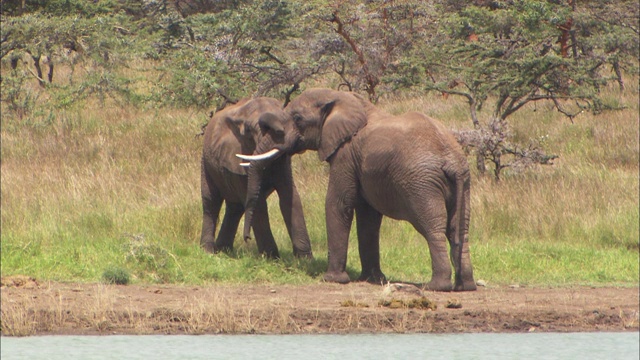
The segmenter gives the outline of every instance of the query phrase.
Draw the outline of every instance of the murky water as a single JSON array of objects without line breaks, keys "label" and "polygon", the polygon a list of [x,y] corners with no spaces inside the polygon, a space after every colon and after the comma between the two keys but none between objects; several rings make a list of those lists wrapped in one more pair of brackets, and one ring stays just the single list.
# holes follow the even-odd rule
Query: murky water
[{"label": "murky water", "polygon": [[233,335],[171,336],[66,336],[0,337],[1,360],[16,359],[182,359],[304,359],[487,359],[640,359],[640,333],[621,333],[544,333],[512,334],[431,334],[327,335]]}]

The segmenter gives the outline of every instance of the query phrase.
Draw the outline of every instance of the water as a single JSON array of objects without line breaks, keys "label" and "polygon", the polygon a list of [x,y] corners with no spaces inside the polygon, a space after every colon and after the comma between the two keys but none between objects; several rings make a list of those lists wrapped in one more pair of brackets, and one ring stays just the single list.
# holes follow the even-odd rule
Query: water
[{"label": "water", "polygon": [[475,334],[409,334],[343,335],[250,335],[156,336],[64,336],[4,337],[0,338],[2,360],[21,359],[154,359],[276,359],[280,360],[341,359],[490,359],[640,359],[640,337],[638,332],[626,333],[581,333]]}]

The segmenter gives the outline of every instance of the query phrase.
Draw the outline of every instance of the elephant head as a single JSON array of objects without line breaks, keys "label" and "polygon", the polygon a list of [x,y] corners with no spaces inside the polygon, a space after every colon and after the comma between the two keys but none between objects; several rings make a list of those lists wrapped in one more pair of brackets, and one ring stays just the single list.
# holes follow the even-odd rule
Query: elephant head
[{"label": "elephant head", "polygon": [[295,99],[287,106],[286,111],[294,123],[295,127],[299,132],[301,137],[300,141],[301,149],[317,150],[320,160],[327,161],[341,145],[352,137],[367,124],[367,112],[372,105],[358,94],[347,92],[338,92],[328,89],[309,89]]},{"label": "elephant head", "polygon": [[235,173],[248,175],[247,194],[245,204],[245,210],[244,239],[249,238],[253,215],[258,198],[261,194],[261,189],[263,172],[275,161],[297,147],[299,136],[291,121],[288,121],[281,104],[276,100],[271,98],[257,98],[249,101],[245,101],[222,115],[222,122],[234,133],[236,138],[241,140],[239,145],[231,150],[236,150],[234,154],[223,154],[220,161],[225,161],[224,167]]}]

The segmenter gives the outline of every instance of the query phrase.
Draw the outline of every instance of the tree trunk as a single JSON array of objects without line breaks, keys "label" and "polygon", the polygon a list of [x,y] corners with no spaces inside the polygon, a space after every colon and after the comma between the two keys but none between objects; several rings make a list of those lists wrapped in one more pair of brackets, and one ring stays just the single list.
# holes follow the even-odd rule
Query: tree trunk
[{"label": "tree trunk", "polygon": [[624,81],[622,75],[619,62],[615,61],[614,63],[613,61],[613,68],[617,78],[617,81],[619,85],[619,89],[622,91],[626,90],[625,89]]},{"label": "tree trunk", "polygon": [[43,78],[42,69],[40,63],[40,56],[33,56],[32,54],[32,58],[34,62],[34,66],[35,66],[37,72],[37,76],[40,86],[44,87],[45,85]]},{"label": "tree trunk", "polygon": [[480,175],[484,175],[486,172],[486,168],[484,156],[479,152],[476,152],[476,162],[477,169]]},{"label": "tree trunk", "polygon": [[48,68],[49,66],[48,79],[49,83],[52,83],[53,76],[54,70],[54,65],[51,60],[51,58],[49,58]]}]

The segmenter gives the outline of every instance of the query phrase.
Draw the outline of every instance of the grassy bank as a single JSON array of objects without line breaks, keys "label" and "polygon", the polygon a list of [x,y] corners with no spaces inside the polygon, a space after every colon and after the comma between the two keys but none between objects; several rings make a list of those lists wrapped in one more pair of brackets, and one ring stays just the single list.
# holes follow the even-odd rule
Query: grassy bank
[{"label": "grassy bank", "polygon": [[[300,284],[318,282],[326,266],[327,253],[324,214],[327,168],[312,151],[294,158],[294,176],[303,200],[316,261],[295,261],[274,194],[270,199],[271,221],[283,259],[275,262],[259,258],[254,242],[244,243],[238,236],[234,254],[207,255],[199,247],[201,208],[199,193],[199,158],[203,139],[196,136],[207,119],[205,112],[179,109],[144,109],[89,100],[68,110],[45,111],[20,118],[8,111],[2,111],[1,196],[1,275],[25,274],[41,279],[88,282],[100,281],[107,270],[126,270],[135,282],[158,282],[200,284],[211,282],[264,282]],[[490,177],[473,176],[470,238],[476,277],[495,284],[564,285],[638,284],[639,193],[638,89],[630,89],[623,93],[611,89],[609,95],[628,109],[595,116],[584,113],[571,122],[541,105],[519,111],[511,120],[517,138],[526,139],[547,136],[546,150],[560,156],[553,166],[533,168],[520,173],[506,171],[498,184]],[[408,223],[384,219],[381,235],[382,269],[393,280],[424,282],[430,278],[430,260],[426,243]],[[394,113],[416,109],[438,118],[454,129],[471,127],[463,101],[433,97],[384,100],[378,105]],[[356,239],[352,232],[348,263],[352,278],[360,272]]]}]

